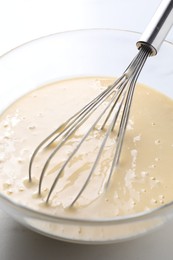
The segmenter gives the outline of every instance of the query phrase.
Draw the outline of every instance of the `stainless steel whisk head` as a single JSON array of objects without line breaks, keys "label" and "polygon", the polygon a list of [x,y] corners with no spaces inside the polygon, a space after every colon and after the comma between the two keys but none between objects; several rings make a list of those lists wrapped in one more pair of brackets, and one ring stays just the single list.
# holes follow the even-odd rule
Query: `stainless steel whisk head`
[{"label": "stainless steel whisk head", "polygon": [[[32,181],[32,173],[33,163],[40,151],[49,147],[56,141],[56,146],[49,155],[44,165],[40,174],[38,192],[40,195],[42,192],[42,183],[51,161],[54,157],[62,148],[74,134],[101,105],[106,101],[106,106],[104,106],[101,112],[83,136],[57,171],[53,182],[49,189],[46,199],[46,203],[48,203],[52,194],[56,187],[57,183],[62,176],[65,169],[69,163],[81,147],[84,142],[86,142],[87,138],[98,125],[101,121],[101,127],[99,126],[98,131],[104,131],[104,136],[100,145],[98,152],[85,180],[80,189],[72,200],[69,206],[73,206],[85,189],[89,182],[99,162],[104,150],[106,143],[114,129],[116,126],[116,137],[114,154],[105,184],[105,188],[107,187],[110,181],[111,177],[118,165],[123,143],[125,133],[127,125],[135,87],[137,79],[148,57],[149,56],[156,55],[159,48],[163,40],[166,36],[173,23],[173,1],[167,0],[163,0],[156,13],[140,40],[136,43],[139,49],[138,53],[124,72],[121,77],[116,80],[113,84],[108,87],[100,94],[96,98],[90,102],[78,112],[61,125],[51,134],[47,138],[41,142],[35,150],[31,158],[29,166],[29,181]],[[159,30],[155,30],[158,26],[160,23]]]}]

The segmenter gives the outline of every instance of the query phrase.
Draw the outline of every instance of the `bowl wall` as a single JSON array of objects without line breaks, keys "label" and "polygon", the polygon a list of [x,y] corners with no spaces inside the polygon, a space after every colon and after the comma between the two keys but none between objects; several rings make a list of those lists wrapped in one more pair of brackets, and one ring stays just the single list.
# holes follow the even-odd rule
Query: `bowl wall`
[{"label": "bowl wall", "polygon": [[[18,98],[30,91],[42,85],[63,79],[92,76],[103,77],[119,77],[137,53],[135,44],[141,35],[132,32],[115,30],[100,30],[83,30],[64,33],[47,36],[23,45],[11,51],[0,58],[0,77],[1,95],[0,110],[1,112]],[[108,243],[132,238],[145,233],[159,226],[172,216],[172,202],[171,204],[151,212],[127,218],[101,221],[79,221],[68,219],[55,218],[41,214],[20,206],[12,202],[1,194],[0,199],[2,208],[20,222],[34,230],[55,238],[60,239],[83,243]],[[155,57],[149,58],[139,78],[139,82],[146,84],[173,98],[173,88],[172,84],[173,80],[173,47],[171,43],[164,42],[159,54]],[[81,234],[81,226],[83,233]]]}]

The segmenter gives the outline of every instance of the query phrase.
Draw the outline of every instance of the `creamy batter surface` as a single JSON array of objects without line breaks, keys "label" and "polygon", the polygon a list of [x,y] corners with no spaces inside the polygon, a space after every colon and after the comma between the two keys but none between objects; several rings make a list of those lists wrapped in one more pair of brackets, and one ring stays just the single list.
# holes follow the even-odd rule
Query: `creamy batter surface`
[{"label": "creamy batter surface", "polygon": [[79,189],[93,163],[103,136],[106,132],[95,129],[73,159],[68,164],[53,192],[48,205],[44,204],[46,197],[59,168],[63,163],[79,141],[91,123],[90,121],[81,128],[73,136],[51,162],[43,180],[42,195],[38,196],[38,182],[41,171],[47,157],[56,146],[56,142],[39,153],[33,165],[32,182],[28,181],[28,169],[30,157],[38,144],[61,124],[112,83],[113,79],[95,78],[80,78],[53,83],[40,88],[30,93],[18,100],[7,109],[0,117],[0,192],[12,200],[18,203],[41,212],[56,215],[91,218],[106,218],[132,214],[158,207],[173,200],[173,101],[167,97],[143,85],[137,85],[124,143],[119,166],[113,175],[109,186],[106,192],[102,193],[105,181],[113,154],[115,141],[116,131],[112,133],[106,146],[101,160],[86,189],[72,209],[65,209]]}]

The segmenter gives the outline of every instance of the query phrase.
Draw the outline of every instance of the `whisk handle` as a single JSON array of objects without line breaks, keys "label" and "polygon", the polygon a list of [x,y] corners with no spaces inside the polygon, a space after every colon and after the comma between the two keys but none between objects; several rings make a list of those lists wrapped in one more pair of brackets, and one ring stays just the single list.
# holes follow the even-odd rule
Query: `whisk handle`
[{"label": "whisk handle", "polygon": [[151,55],[156,55],[163,41],[171,28],[173,24],[173,0],[163,0],[159,6],[156,12],[147,27],[139,40],[136,44],[138,49],[142,46],[146,45],[150,47],[152,52]]}]

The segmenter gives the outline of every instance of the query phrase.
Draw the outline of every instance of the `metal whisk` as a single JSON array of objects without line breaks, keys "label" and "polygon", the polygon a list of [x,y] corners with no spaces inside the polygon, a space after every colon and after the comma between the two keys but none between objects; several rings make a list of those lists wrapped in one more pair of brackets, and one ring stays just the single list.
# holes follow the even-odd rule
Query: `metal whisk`
[{"label": "metal whisk", "polygon": [[[32,181],[32,170],[34,161],[39,152],[49,146],[56,141],[57,145],[47,159],[40,174],[38,192],[40,195],[42,192],[42,183],[46,172],[52,159],[56,154],[93,113],[97,109],[106,101],[108,101],[100,114],[82,137],[80,141],[57,172],[54,180],[48,192],[46,203],[48,203],[51,195],[55,188],[57,183],[71,159],[72,159],[90,134],[100,122],[102,122],[99,131],[104,129],[105,134],[99,149],[98,153],[85,181],[71,202],[69,206],[73,206],[85,189],[98,164],[104,150],[107,141],[115,127],[118,123],[118,129],[116,137],[116,146],[115,151],[105,186],[106,188],[110,181],[112,175],[118,165],[129,115],[134,92],[137,79],[148,57],[151,56],[156,55],[159,48],[173,24],[173,0],[163,0],[144,33],[141,38],[137,43],[139,51],[138,53],[124,72],[120,78],[119,78],[110,86],[78,112],[60,126],[51,134],[47,138],[41,142],[35,150],[31,158],[29,168],[29,181]],[[108,126],[105,131],[105,127],[108,123]]]}]

